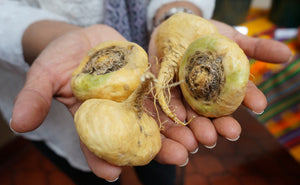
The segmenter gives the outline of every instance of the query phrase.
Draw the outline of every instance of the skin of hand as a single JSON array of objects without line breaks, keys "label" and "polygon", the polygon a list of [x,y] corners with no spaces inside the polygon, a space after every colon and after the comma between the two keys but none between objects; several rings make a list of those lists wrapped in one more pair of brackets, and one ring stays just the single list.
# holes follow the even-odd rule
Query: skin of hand
[{"label": "skin of hand", "polygon": [[[27,74],[25,85],[16,98],[10,125],[13,130],[17,132],[26,132],[31,131],[40,126],[47,115],[51,105],[51,101],[53,97],[68,107],[73,116],[81,103],[73,95],[70,86],[70,82],[71,74],[89,49],[104,41],[111,40],[125,40],[117,31],[107,26],[101,25],[96,25],[85,28],[75,28],[71,26],[60,30],[58,26],[54,27],[61,32],[56,32],[44,40],[35,38],[40,35],[33,34],[27,38],[23,38],[23,45],[28,46],[28,50],[24,51],[25,59],[34,60],[30,69]],[[235,139],[240,135],[241,129],[237,121],[230,117],[219,118],[212,121],[204,117],[198,116],[186,127],[176,125],[169,121],[164,125],[164,130],[162,133],[162,147],[156,159],[160,163],[180,165],[185,164],[188,158],[188,152],[196,151],[199,142],[207,146],[215,145],[218,134],[230,139]],[[245,37],[239,34],[229,26],[214,21],[223,34],[236,41],[245,51],[251,57],[276,62],[284,62],[288,60],[291,54],[286,46],[274,41],[263,40]],[[81,146],[91,170],[98,176],[110,181],[117,179],[121,172],[122,168],[110,164],[98,158],[93,154],[81,143]],[[259,91],[253,83],[249,83],[248,91],[243,104],[255,112],[261,112],[266,107],[266,101],[263,94]],[[177,106],[176,112],[181,120],[190,119],[195,113],[181,101],[181,94],[175,87],[172,91],[172,99],[171,106]],[[152,38],[149,51],[150,60],[154,61],[153,56],[157,56]],[[154,113],[153,101],[149,98],[145,103],[145,107],[150,111]],[[169,119],[159,111],[160,115],[160,120],[164,121]],[[49,23],[41,22],[36,24],[37,27],[44,26]],[[40,43],[31,44],[36,40],[43,41]],[[52,34],[45,34],[48,36]]]},{"label": "skin of hand", "polygon": [[[32,64],[27,74],[25,85],[16,97],[11,121],[10,125],[13,130],[20,133],[31,131],[39,127],[46,117],[50,108],[52,98],[56,98],[60,102],[68,108],[72,115],[74,115],[81,103],[76,99],[72,93],[70,85],[71,75],[73,71],[79,64],[82,59],[88,52],[88,51],[99,43],[109,40],[125,40],[118,32],[110,27],[103,25],[96,25],[85,28],[74,27],[64,23],[49,21],[36,22],[29,28],[32,33],[25,33],[23,37],[23,43],[25,58],[29,60],[36,58]],[[84,144],[80,143],[88,164],[91,169],[96,175],[109,181],[117,179],[121,172],[121,168],[110,164],[105,161],[98,158],[86,148]],[[62,30],[59,32],[54,31],[47,34],[47,29],[44,30],[45,26],[50,28],[54,26],[58,30]],[[60,26],[64,28],[59,29]]]},{"label": "skin of hand", "polygon": [[[126,40],[117,31],[110,27],[103,25],[96,25],[85,28],[81,28],[61,22],[51,21],[41,21],[31,25],[25,32],[23,38],[23,47],[24,57],[31,66],[27,74],[26,81],[23,88],[16,97],[10,124],[11,129],[20,133],[32,131],[40,126],[46,117],[50,108],[52,98],[56,99],[67,107],[73,116],[81,104],[72,93],[70,85],[71,75],[73,71],[79,64],[82,59],[88,52],[92,48],[102,42],[109,40]],[[188,151],[182,143],[162,135],[162,147],[156,158],[157,161],[166,164],[171,164],[180,165],[185,164],[188,157]],[[92,171],[98,176],[109,181],[115,181],[120,175],[122,168],[117,166],[112,165],[97,157],[81,142],[80,145],[85,156],[88,164]],[[153,105],[153,99],[147,99],[144,106],[155,114],[156,112]],[[194,142],[193,146],[197,146],[197,142],[190,130],[186,130],[191,133],[186,136],[188,137],[183,136],[183,140]],[[163,115],[161,111],[159,115]]]},{"label": "skin of hand", "polygon": [[[164,125],[163,135],[167,138],[182,144],[187,151],[193,153],[193,151],[197,151],[198,143],[202,144],[208,148],[212,148],[216,145],[218,134],[232,141],[238,140],[241,133],[241,127],[237,120],[235,120],[232,116],[228,116],[212,119],[197,115],[183,100],[179,87],[171,88],[171,98],[170,107],[175,108],[175,113],[181,121],[193,119],[188,126],[183,126],[175,124],[168,118],[164,115],[159,116]],[[220,33],[236,42],[244,51],[247,56],[270,63],[280,63],[289,62],[292,58],[292,53],[288,47],[284,44],[274,40],[249,37],[241,34],[232,27],[223,23],[217,21],[211,20],[217,27]],[[254,112],[258,114],[263,112],[267,105],[267,101],[264,95],[256,86],[253,82],[249,81],[247,88],[246,95],[243,101],[243,105]],[[150,39],[148,55],[149,53],[149,61],[151,64],[151,70],[154,74],[158,75],[157,62],[157,53],[154,40],[157,29],[153,31]],[[178,150],[176,151],[178,160],[185,161],[188,154]],[[166,155],[162,154],[158,156],[159,160],[167,160],[170,154]]]}]

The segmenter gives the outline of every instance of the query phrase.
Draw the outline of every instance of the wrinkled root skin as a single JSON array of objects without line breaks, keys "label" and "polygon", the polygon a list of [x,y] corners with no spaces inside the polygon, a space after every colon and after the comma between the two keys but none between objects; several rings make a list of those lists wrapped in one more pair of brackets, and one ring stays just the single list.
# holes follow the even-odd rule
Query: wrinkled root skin
[{"label": "wrinkled root skin", "polygon": [[142,76],[141,83],[134,92],[130,95],[128,99],[122,102],[117,102],[105,99],[89,99],[83,103],[75,114],[74,119],[76,128],[82,142],[97,156],[107,161],[112,164],[119,166],[140,166],[148,164],[157,154],[160,150],[161,146],[161,140],[160,129],[155,120],[144,112],[142,105],[145,96],[154,77],[151,73],[147,73]]}]

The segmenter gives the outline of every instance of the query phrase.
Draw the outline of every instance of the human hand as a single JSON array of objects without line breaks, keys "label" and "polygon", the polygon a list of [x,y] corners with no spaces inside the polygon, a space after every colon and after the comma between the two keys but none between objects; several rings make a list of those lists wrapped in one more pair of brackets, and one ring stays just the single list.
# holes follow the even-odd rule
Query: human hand
[{"label": "human hand", "polygon": [[[46,117],[51,105],[51,101],[53,97],[63,104],[68,108],[72,115],[74,115],[81,103],[73,94],[70,86],[71,74],[88,51],[99,43],[108,40],[125,40],[120,34],[111,28],[103,25],[97,25],[86,28],[82,28],[66,33],[50,42],[42,51],[35,60],[27,74],[26,83],[16,98],[11,121],[11,128],[18,133],[31,131],[39,127]],[[112,165],[94,155],[82,142],[80,144],[89,166],[96,175],[109,181],[113,181],[120,176],[122,168],[117,166]],[[170,156],[170,158],[164,158],[159,156],[166,156],[173,153],[177,146],[180,151],[186,151],[181,149],[183,147],[172,140],[162,136],[162,148],[156,158],[161,162],[171,164],[182,164],[186,161],[177,160],[176,156]],[[148,110],[153,106],[153,102],[149,101],[144,103]],[[29,58],[34,58],[34,54],[33,56]]]},{"label": "human hand", "polygon": [[[72,115],[74,115],[81,103],[74,96],[71,90],[70,83],[72,73],[89,50],[101,42],[109,40],[125,40],[118,32],[108,26],[100,25],[97,25],[86,28],[82,28],[66,33],[52,41],[47,46],[40,54],[33,63],[27,74],[25,85],[16,98],[11,121],[11,128],[17,132],[26,132],[34,130],[42,124],[47,115],[51,105],[51,101],[53,97],[63,104],[68,108]],[[92,153],[87,148],[83,143],[80,143],[88,164],[93,172],[98,176],[111,181],[120,176],[121,168],[110,164],[98,158]]]},{"label": "human hand", "polygon": [[[172,98],[169,106],[175,108],[175,113],[181,121],[190,120],[195,117],[188,126],[183,126],[175,124],[168,118],[164,115],[161,115],[160,119],[164,124],[164,129],[162,132],[166,138],[176,143],[177,147],[181,144],[181,151],[177,149],[175,154],[178,160],[184,161],[187,157],[187,153],[195,151],[198,146],[198,142],[209,148],[213,148],[216,144],[218,135],[223,136],[229,140],[234,141],[239,138],[241,131],[241,125],[231,116],[227,116],[211,119],[198,115],[184,102],[178,86],[170,91]],[[216,21],[212,21],[218,29],[220,33],[236,42],[244,51],[249,57],[269,62],[278,63],[286,62],[290,60],[292,54],[288,47],[279,42],[272,40],[253,38],[242,35],[229,25]],[[264,94],[250,81],[248,84],[246,95],[243,101],[243,105],[254,112],[259,113],[263,112],[267,104]],[[149,60],[152,65],[151,69],[153,73],[157,73],[156,57],[157,55],[154,39],[156,33],[155,30],[151,37],[149,48]],[[162,155],[162,159],[170,157]]]}]

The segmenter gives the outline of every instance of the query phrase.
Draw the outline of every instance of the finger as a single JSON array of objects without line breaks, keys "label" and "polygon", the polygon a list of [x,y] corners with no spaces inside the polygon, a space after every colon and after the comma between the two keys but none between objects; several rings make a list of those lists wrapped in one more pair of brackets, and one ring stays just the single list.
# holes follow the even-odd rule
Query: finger
[{"label": "finger", "polygon": [[249,57],[268,62],[275,63],[291,62],[293,55],[291,51],[288,46],[281,42],[270,39],[266,39],[250,37],[245,35],[243,35],[236,30],[232,27],[219,21],[211,20],[216,26],[220,32],[234,41],[240,46]]},{"label": "finger", "polygon": [[181,144],[171,139],[162,136],[162,146],[160,151],[157,155],[155,159],[158,162],[164,164],[171,164],[181,166],[187,165],[186,164],[188,160],[188,153],[185,147]]},{"label": "finger", "polygon": [[16,98],[13,110],[12,117],[10,125],[13,130],[20,133],[25,132],[31,131],[39,127],[46,117],[49,111],[51,105],[52,95],[52,86],[50,78],[47,74],[47,70],[42,70],[44,74],[36,73],[36,67],[32,66],[28,73],[26,81],[24,86]]},{"label": "finger", "polygon": [[248,83],[245,97],[243,101],[243,104],[255,113],[257,114],[261,114],[263,112],[267,105],[267,101],[265,96],[257,87],[252,81],[249,81]]},{"label": "finger", "polygon": [[237,43],[244,51],[249,57],[264,61],[273,63],[277,63],[290,62],[293,56],[292,52],[291,51],[288,46],[285,45],[285,44],[278,41],[269,39],[265,39],[250,37],[241,34],[237,32],[237,33],[234,38],[234,39]]},{"label": "finger", "polygon": [[215,118],[213,121],[213,123],[217,131],[217,133],[223,136],[229,140],[231,141],[235,141],[239,139],[241,132],[241,127],[239,123],[233,118],[229,116],[223,116],[225,117]]},{"label": "finger", "polygon": [[[148,101],[144,103],[146,104],[145,105],[151,113],[152,112],[157,112],[159,115],[159,119],[158,121],[162,123],[162,128],[161,133],[165,136],[181,144],[186,147],[187,150],[191,152],[196,150],[198,147],[198,143],[196,139],[191,131],[188,127],[178,124],[175,123],[162,112],[160,107],[157,107],[157,111],[156,109],[150,105],[154,103],[153,102]],[[180,120],[184,121],[186,118],[186,111],[179,96],[181,96],[174,91],[174,94],[172,91],[172,99],[170,104],[171,105],[169,106],[174,108],[175,113]]]},{"label": "finger", "polygon": [[212,148],[216,145],[217,141],[217,136],[218,136],[215,128],[210,119],[200,116],[196,116],[191,122],[189,125],[190,128],[194,134],[198,142],[202,144],[207,148]]},{"label": "finger", "polygon": [[170,125],[170,124],[167,123],[164,127],[165,128],[161,133],[168,138],[173,140],[181,144],[190,152],[191,152],[195,151],[198,147],[198,143],[192,131],[186,126],[175,124]]},{"label": "finger", "polygon": [[188,125],[194,134],[198,142],[202,144],[206,147],[208,148],[212,148],[216,145],[217,141],[217,137],[218,135],[215,128],[210,119],[202,116],[200,116],[187,104],[186,103],[187,110],[187,114],[188,120],[192,120],[189,125]]},{"label": "finger", "polygon": [[86,158],[88,164],[93,173],[97,176],[111,182],[116,181],[119,177],[121,173],[122,169],[122,168],[111,164],[101,159],[96,156],[90,151],[88,149],[81,141],[81,147],[84,154]]},{"label": "finger", "polygon": [[163,123],[162,124],[162,128],[161,133],[166,137],[171,140],[180,144],[185,147],[185,150],[187,150],[190,152],[191,152],[195,151],[198,147],[198,143],[191,130],[186,126],[180,125],[175,123],[163,113],[160,113],[159,122]]}]

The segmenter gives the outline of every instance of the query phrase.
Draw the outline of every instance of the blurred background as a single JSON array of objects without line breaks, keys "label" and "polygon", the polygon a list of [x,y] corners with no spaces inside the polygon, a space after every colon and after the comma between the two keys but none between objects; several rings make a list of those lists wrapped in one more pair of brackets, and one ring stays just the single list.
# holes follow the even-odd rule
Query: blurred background
[{"label": "blurred background", "polygon": [[300,23],[299,3],[300,3],[298,0],[242,0],[238,1],[232,0],[216,0],[216,6],[213,18],[214,19],[222,21],[232,25],[237,25],[242,23],[246,21],[250,11],[254,8],[259,9],[264,9],[268,11],[267,17],[274,23],[279,26],[290,27],[298,27]]}]

